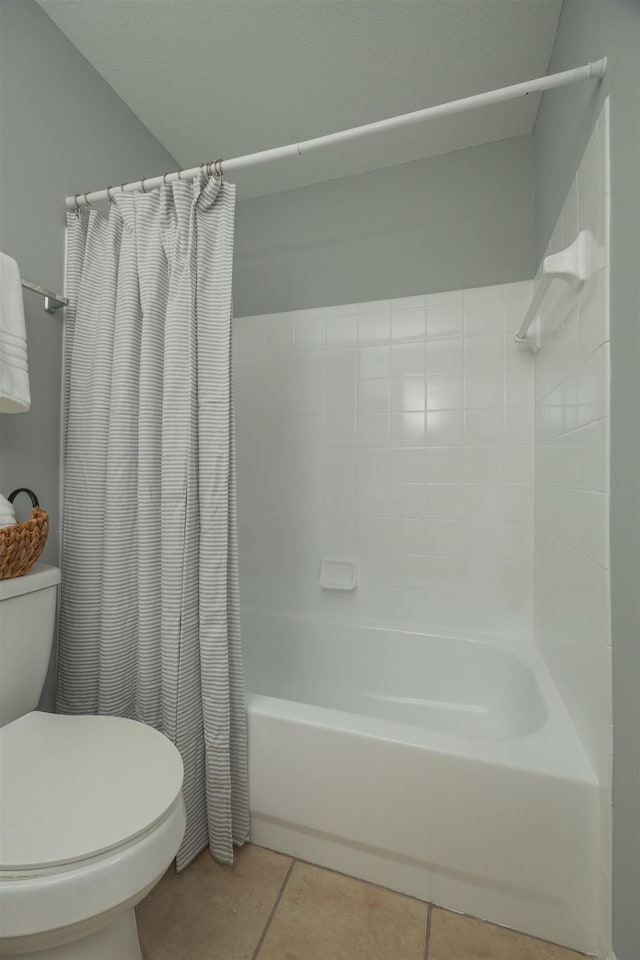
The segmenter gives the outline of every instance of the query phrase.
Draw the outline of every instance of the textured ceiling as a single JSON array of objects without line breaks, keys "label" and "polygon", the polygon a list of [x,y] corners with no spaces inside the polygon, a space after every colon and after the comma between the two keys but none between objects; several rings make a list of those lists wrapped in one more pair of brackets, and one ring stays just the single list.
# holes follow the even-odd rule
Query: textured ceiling
[{"label": "textured ceiling", "polygon": [[[206,0],[39,0],[42,8],[185,169],[215,157],[231,157],[302,140],[546,74],[563,0]],[[392,134],[378,135],[335,149],[318,151],[304,158],[265,164],[234,175],[242,197],[277,191],[531,132],[540,97],[531,96],[511,103],[490,107]],[[149,176],[162,171],[140,171]]]}]

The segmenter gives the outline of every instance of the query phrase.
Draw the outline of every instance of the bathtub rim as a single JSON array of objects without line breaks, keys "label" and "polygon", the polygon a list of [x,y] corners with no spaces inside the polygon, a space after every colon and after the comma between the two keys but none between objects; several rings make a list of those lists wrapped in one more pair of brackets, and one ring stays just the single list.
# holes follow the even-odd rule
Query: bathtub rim
[{"label": "bathtub rim", "polygon": [[368,736],[397,743],[464,757],[472,761],[497,764],[593,785],[599,782],[591,763],[539,650],[531,640],[526,646],[521,641],[515,647],[503,638],[478,634],[473,637],[466,632],[422,629],[415,625],[385,623],[334,616],[314,616],[298,612],[281,612],[268,607],[252,606],[250,610],[255,614],[265,614],[295,622],[312,621],[316,624],[371,630],[379,633],[395,633],[437,639],[452,638],[483,646],[494,647],[512,657],[532,674],[545,708],[546,718],[538,729],[510,739],[477,738],[458,733],[423,727],[398,721],[385,720],[367,715],[268,695],[246,688],[245,698],[248,710],[306,725],[326,727],[336,731],[347,731],[357,736]]}]

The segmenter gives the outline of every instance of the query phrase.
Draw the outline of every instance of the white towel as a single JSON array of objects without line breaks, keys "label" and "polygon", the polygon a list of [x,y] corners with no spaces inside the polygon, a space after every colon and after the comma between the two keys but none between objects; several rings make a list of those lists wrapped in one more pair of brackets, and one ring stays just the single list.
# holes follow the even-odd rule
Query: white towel
[{"label": "white towel", "polygon": [[16,524],[15,511],[12,503],[1,494],[0,495],[0,528]]},{"label": "white towel", "polygon": [[30,408],[30,394],[23,298],[20,274],[16,261],[4,254],[0,253],[0,412],[9,413],[27,412]]}]

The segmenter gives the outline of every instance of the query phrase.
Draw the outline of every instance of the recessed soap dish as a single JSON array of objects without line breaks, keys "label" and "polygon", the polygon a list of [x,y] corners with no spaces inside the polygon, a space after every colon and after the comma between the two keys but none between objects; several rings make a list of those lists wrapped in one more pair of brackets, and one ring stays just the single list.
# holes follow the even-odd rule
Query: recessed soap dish
[{"label": "recessed soap dish", "polygon": [[322,589],[347,591],[356,589],[357,576],[356,575],[357,565],[355,560],[342,557],[328,557],[321,560],[320,578],[319,582]]}]

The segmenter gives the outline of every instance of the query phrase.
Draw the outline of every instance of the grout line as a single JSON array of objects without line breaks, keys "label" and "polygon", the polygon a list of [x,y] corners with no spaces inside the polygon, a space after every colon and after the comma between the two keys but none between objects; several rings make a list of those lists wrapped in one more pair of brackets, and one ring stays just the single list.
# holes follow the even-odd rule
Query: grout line
[{"label": "grout line", "polygon": [[359,883],[378,888],[394,895],[419,902],[428,907],[431,905],[428,902],[419,897],[385,886],[378,882],[364,879],[334,868],[325,866],[312,861],[303,859],[299,857],[295,857],[294,862],[309,866],[321,871],[334,874],[351,879]]},{"label": "grout line", "polygon": [[296,861],[295,859],[292,859],[289,867],[267,919],[259,939],[252,954],[251,960],[256,960],[260,951],[269,928],[279,905],[290,876]]},{"label": "grout line", "polygon": [[425,934],[425,941],[424,960],[429,960],[430,937],[431,931],[431,927],[433,906],[432,902],[428,904]]}]

